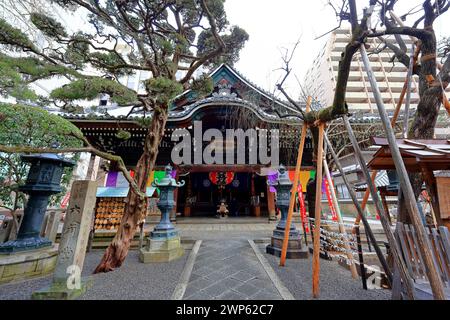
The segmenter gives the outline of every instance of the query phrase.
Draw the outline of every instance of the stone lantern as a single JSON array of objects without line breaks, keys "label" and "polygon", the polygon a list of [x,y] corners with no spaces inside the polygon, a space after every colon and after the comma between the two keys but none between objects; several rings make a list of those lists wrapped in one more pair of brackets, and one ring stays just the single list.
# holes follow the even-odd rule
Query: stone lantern
[{"label": "stone lantern", "polygon": [[24,212],[24,216],[16,239],[7,242],[0,245],[0,253],[11,253],[42,248],[52,246],[52,242],[46,238],[40,237],[40,231],[49,200],[50,196],[61,192],[62,190],[60,183],[64,168],[74,166],[74,162],[63,158],[55,154],[44,153],[46,154],[22,155],[21,158],[24,162],[29,162],[31,165],[25,185],[21,186],[19,190],[30,195]]},{"label": "stone lantern", "polygon": [[181,246],[180,237],[178,231],[174,226],[170,220],[170,213],[173,209],[175,207],[174,192],[176,188],[184,186],[185,182],[183,181],[179,183],[171,176],[172,168],[169,164],[165,169],[165,177],[159,181],[151,183],[153,187],[158,187],[160,192],[157,205],[161,212],[161,220],[151,233],[149,238],[147,240],[147,245],[140,250],[140,260],[145,263],[156,262],[167,262],[180,257],[184,254],[184,250]]},{"label": "stone lantern", "polygon": [[[288,212],[292,186],[292,182],[290,181],[288,172],[282,164],[278,171],[278,178],[276,182],[271,184],[277,191],[276,202],[277,207],[281,210],[281,218],[275,229],[271,238],[271,244],[266,247],[266,252],[273,255],[280,256],[285,232],[286,222]],[[291,219],[291,223],[289,231],[288,247],[286,257],[291,259],[308,258],[308,252],[307,248],[302,248],[301,237],[300,232],[296,229],[294,224]]]}]

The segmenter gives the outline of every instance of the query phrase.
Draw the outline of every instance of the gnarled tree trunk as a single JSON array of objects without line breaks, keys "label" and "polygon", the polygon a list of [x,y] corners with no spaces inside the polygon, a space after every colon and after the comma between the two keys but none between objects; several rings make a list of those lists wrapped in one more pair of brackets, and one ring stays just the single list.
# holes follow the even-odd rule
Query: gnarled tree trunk
[{"label": "gnarled tree trunk", "polygon": [[[112,271],[122,265],[127,255],[139,223],[146,216],[147,204],[147,199],[138,194],[134,189],[130,187],[126,200],[123,216],[118,230],[113,240],[107,249],[101,261],[93,273],[107,272]],[[134,178],[141,192],[145,195],[149,173],[153,170],[158,152],[159,144],[163,136],[168,114],[167,107],[163,107],[154,109],[152,118],[144,144],[144,151],[137,164]]]},{"label": "gnarled tree trunk", "polygon": [[[442,83],[437,79],[435,55],[436,55],[436,39],[431,29],[429,38],[421,43],[422,57],[430,57],[426,59],[422,58],[421,71],[419,77],[419,93],[420,99],[414,119],[408,132],[408,138],[413,139],[434,139],[434,130],[442,101],[443,89],[447,88],[450,77],[450,58],[448,57],[443,66],[440,75]],[[409,176],[416,198],[419,197],[424,179],[421,173],[411,173]],[[399,214],[398,218],[400,222],[411,223],[410,217],[405,207],[403,198],[402,196],[398,210]]]}]

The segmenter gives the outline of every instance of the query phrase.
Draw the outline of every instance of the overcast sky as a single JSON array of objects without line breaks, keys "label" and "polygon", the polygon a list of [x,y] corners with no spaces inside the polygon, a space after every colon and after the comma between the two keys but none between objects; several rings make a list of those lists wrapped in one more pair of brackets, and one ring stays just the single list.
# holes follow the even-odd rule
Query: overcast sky
[{"label": "overcast sky", "polygon": [[[250,38],[240,56],[240,60],[236,65],[236,69],[258,85],[272,93],[280,74],[273,71],[282,66],[281,57],[283,53],[282,48],[291,48],[301,35],[301,45],[297,50],[293,60],[293,71],[302,82],[308,68],[327,40],[328,35],[318,40],[313,40],[318,36],[332,29],[338,25],[334,11],[327,5],[328,1],[324,0],[226,0],[225,5],[228,19],[232,25],[236,24],[244,28],[249,33]],[[439,39],[442,35],[450,36],[450,12],[447,12],[435,22],[435,29]],[[400,16],[423,0],[399,0],[396,12]],[[293,74],[286,88],[291,92],[298,95],[299,88]],[[357,0],[358,11],[362,13],[362,8],[368,4],[369,0]],[[345,27],[349,27],[348,22],[344,22]]]}]

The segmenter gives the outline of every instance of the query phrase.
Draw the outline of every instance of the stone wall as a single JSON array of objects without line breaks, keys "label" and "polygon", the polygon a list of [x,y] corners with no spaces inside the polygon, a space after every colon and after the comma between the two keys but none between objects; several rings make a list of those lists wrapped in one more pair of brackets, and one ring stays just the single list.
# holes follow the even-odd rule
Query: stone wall
[{"label": "stone wall", "polygon": [[28,252],[18,253],[11,255],[0,255],[0,284],[6,283],[18,280],[32,278],[50,274],[54,271],[58,254],[58,250],[57,246],[52,246],[54,247]]}]

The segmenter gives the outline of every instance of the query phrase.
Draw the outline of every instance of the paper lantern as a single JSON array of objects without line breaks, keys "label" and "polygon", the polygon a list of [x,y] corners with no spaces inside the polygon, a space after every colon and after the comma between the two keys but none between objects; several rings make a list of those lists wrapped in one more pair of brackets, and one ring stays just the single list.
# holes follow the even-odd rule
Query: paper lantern
[{"label": "paper lantern", "polygon": [[229,184],[233,181],[234,177],[234,173],[232,172],[212,172],[210,173],[209,174],[209,178],[212,183],[220,187],[223,187]]}]

